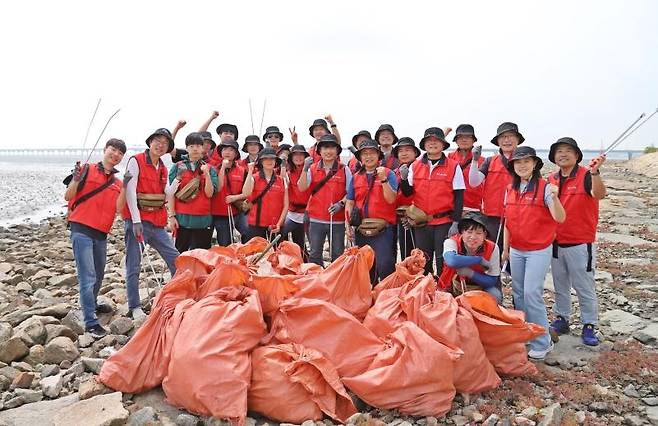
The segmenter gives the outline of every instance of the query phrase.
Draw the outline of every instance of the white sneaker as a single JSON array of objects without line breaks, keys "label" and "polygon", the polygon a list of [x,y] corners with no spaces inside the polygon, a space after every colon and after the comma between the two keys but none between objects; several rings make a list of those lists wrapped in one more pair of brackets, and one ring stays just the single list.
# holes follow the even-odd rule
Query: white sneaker
[{"label": "white sneaker", "polygon": [[141,324],[146,319],[146,315],[144,312],[141,307],[137,308],[132,309],[130,313],[132,318],[136,323]]},{"label": "white sneaker", "polygon": [[531,350],[528,352],[528,356],[530,359],[537,360],[544,360],[547,354],[551,352],[554,348],[554,344],[552,341],[550,345],[547,349],[543,350]]}]

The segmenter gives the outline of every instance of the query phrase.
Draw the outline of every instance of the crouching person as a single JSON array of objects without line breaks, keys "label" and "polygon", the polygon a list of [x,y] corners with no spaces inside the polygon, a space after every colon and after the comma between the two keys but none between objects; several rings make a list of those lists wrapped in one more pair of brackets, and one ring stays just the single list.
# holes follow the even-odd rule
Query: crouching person
[{"label": "crouching person", "polygon": [[64,197],[68,204],[68,219],[70,226],[72,247],[75,260],[80,294],[80,303],[84,318],[86,331],[96,338],[104,337],[108,332],[99,324],[96,313],[112,313],[112,308],[105,304],[98,304],[97,299],[103,279],[106,261],[107,236],[110,231],[117,213],[125,205],[125,191],[122,191],[122,182],[114,176],[118,172],[115,168],[122,160],[126,151],[126,144],[120,139],[110,139],[105,146],[102,161],[96,164],[76,164],[72,174],[65,181],[68,185]]},{"label": "crouching person", "polygon": [[169,174],[169,184],[166,189],[167,198],[170,209],[169,216],[170,227],[175,236],[175,248],[180,252],[198,248],[207,249],[211,247],[212,228],[211,199],[217,188],[217,174],[215,169],[203,161],[204,151],[204,138],[201,132],[193,132],[188,135],[185,142],[188,154],[180,161],[173,166]]},{"label": "crouching person", "polygon": [[[363,166],[354,176],[348,188],[346,206],[348,221],[346,228],[350,239],[354,238],[357,245],[362,246],[368,245],[375,251],[375,264],[371,273],[371,283],[375,284],[383,279],[393,272],[395,268],[396,253],[395,240],[397,183],[397,179],[394,172],[382,166],[378,166],[384,155],[376,141],[366,140],[360,144],[360,148],[355,154],[357,159]],[[356,230],[353,235],[352,225]]]},{"label": "crouching person", "polygon": [[471,290],[483,290],[495,297],[500,305],[502,301],[502,293],[499,287],[500,265],[500,255],[496,244],[492,241],[487,239],[488,235],[486,218],[480,212],[467,212],[459,223],[458,228],[459,233],[445,240],[443,253],[444,263],[444,268],[439,279],[440,287],[456,296]]}]

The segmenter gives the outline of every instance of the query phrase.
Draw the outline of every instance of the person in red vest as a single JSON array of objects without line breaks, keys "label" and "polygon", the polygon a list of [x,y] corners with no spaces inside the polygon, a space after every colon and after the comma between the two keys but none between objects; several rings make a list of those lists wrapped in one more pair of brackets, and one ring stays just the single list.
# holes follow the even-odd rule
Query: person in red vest
[{"label": "person in red vest", "polygon": [[[392,155],[397,158],[400,165],[395,171],[396,177],[398,184],[398,190],[396,200],[396,207],[409,206],[413,203],[413,195],[408,196],[404,195],[399,187],[401,181],[400,168],[403,165],[410,166],[421,154],[420,149],[415,145],[415,141],[409,137],[401,137],[392,150]],[[404,223],[405,217],[398,217],[397,232],[401,259],[410,256],[412,250],[415,246],[414,240],[413,229],[408,226]]]},{"label": "person in red vest", "polygon": [[507,186],[512,182],[512,178],[508,172],[508,165],[515,148],[525,140],[515,123],[505,122],[498,127],[496,136],[492,138],[491,143],[499,147],[499,153],[487,159],[479,166],[482,146],[473,149],[473,158],[469,172],[469,184],[472,189],[482,185],[482,212],[487,218],[488,237],[494,240],[501,249],[502,247],[502,219],[504,208],[504,196]]},{"label": "person in red vest", "polygon": [[70,237],[76,266],[80,296],[80,304],[85,324],[85,330],[95,338],[101,338],[109,332],[99,324],[97,313],[110,313],[114,310],[109,304],[98,303],[97,299],[103,279],[106,264],[107,236],[111,229],[118,211],[123,209],[125,202],[125,190],[122,190],[122,182],[114,176],[118,172],[115,167],[122,161],[126,151],[126,144],[120,139],[110,139],[105,145],[102,161],[96,164],[84,164],[76,163],[72,174],[63,181],[68,185],[64,197],[68,204],[68,220],[71,233]]},{"label": "person in red vest", "polygon": [[246,168],[248,164],[257,162],[259,152],[264,148],[264,147],[257,135],[248,135],[245,139],[242,149],[242,151],[248,154],[244,159],[240,160],[240,165]]},{"label": "person in red vest", "polygon": [[217,172],[218,178],[218,185],[214,195],[211,200],[211,212],[213,219],[213,226],[217,233],[217,243],[221,246],[229,246],[232,242],[233,228],[237,228],[241,235],[241,240],[245,243],[248,239],[248,227],[245,214],[237,209],[236,204],[247,198],[243,193],[243,187],[250,168],[253,169],[254,163],[250,163],[247,167],[240,166],[240,156],[238,143],[232,139],[227,139],[219,144],[217,149],[222,160]]},{"label": "person in red vest", "polygon": [[[459,233],[445,240],[443,249],[444,267],[439,280],[439,286],[444,290],[453,292],[456,297],[464,291],[475,290],[483,290],[495,297],[499,304],[502,304],[502,292],[498,286],[500,273],[500,258],[499,251],[494,242],[487,239],[486,219],[480,212],[470,211],[464,213],[464,217],[460,222],[458,227]],[[455,290],[455,280],[458,283]]]},{"label": "person in red vest", "polygon": [[484,163],[484,159],[480,157],[476,160],[473,159],[473,147],[477,139],[475,135],[473,126],[469,124],[461,124],[457,127],[453,142],[457,143],[458,149],[450,153],[449,157],[459,163],[463,173],[466,188],[464,194],[464,211],[480,211],[482,202],[483,188],[482,184],[473,188],[469,182],[470,166],[474,160],[478,168]]},{"label": "person in red vest", "polygon": [[[188,155],[174,165],[169,174],[169,184],[165,190],[170,210],[170,228],[175,235],[175,245],[178,251],[182,252],[196,248],[209,249],[211,245],[212,231],[211,199],[218,185],[216,169],[203,161],[204,149],[204,139],[201,132],[193,132],[188,135],[185,142]],[[195,190],[187,185],[193,185],[197,182]]]},{"label": "person in red vest", "polygon": [[243,191],[252,205],[248,215],[250,238],[259,236],[269,240],[271,235],[276,234],[280,232],[287,214],[288,206],[288,195],[283,178],[276,173],[276,168],[280,166],[282,162],[273,148],[264,148],[259,154],[254,168],[255,172],[248,174]]},{"label": "person in red vest", "polygon": [[[310,147],[308,151],[311,157],[315,161],[319,161],[321,157],[318,146],[317,145],[322,137],[326,135],[333,134],[340,146],[341,140],[340,132],[330,113],[323,119],[316,119],[309,128],[309,134],[315,139],[315,143]],[[293,141],[296,145],[297,138],[293,139]],[[331,132],[329,129],[330,126]]]},{"label": "person in red vest", "polygon": [[558,194],[567,216],[565,221],[557,226],[556,237],[551,264],[551,269],[555,291],[555,302],[553,309],[556,318],[551,324],[551,329],[558,334],[566,334],[570,332],[569,322],[571,314],[571,288],[575,290],[578,298],[582,327],[581,338],[586,345],[595,346],[599,344],[595,328],[598,323],[598,302],[594,277],[596,253],[595,239],[599,216],[599,201],[606,196],[606,187],[600,175],[600,167],[605,161],[605,155],[599,156],[592,160],[588,168],[579,165],[584,155],[573,138],[563,137],[550,146],[549,160],[560,167],[559,171],[549,176],[549,181],[558,187]]},{"label": "person in red vest", "polygon": [[304,171],[300,176],[298,183],[298,190],[303,191],[310,189],[311,194],[307,208],[309,219],[309,238],[310,246],[309,261],[323,266],[323,248],[325,240],[329,238],[330,243],[331,260],[333,261],[344,252],[345,226],[345,198],[352,176],[350,170],[338,161],[342,149],[335,135],[327,134],[321,138],[317,145],[322,159],[316,162],[309,156],[304,163]]},{"label": "person in red vest", "polygon": [[[376,141],[366,140],[361,143],[356,155],[358,160],[363,166],[353,177],[347,191],[346,209],[348,218],[354,218],[353,210],[358,208],[358,223],[350,222],[346,227],[349,239],[353,238],[359,247],[368,245],[375,251],[375,263],[371,271],[371,283],[375,284],[394,272],[396,259],[395,230],[397,219],[396,211],[397,179],[394,172],[387,168],[379,165],[384,156]],[[359,224],[368,219],[378,219],[382,221],[379,231],[360,231]],[[354,233],[350,225],[355,227]]]},{"label": "person in red vest", "polygon": [[161,255],[168,267],[172,276],[176,273],[175,260],[179,253],[174,246],[171,238],[165,229],[168,221],[168,217],[166,208],[165,189],[167,182],[167,169],[160,157],[173,150],[174,142],[170,132],[164,128],[159,128],[146,139],[147,150],[130,158],[127,164],[127,171],[134,177],[127,183],[126,194],[126,206],[123,210],[125,233],[126,261],[126,283],[128,298],[129,315],[139,323],[146,317],[141,307],[139,293],[139,279],[142,257],[142,249],[139,244],[148,244],[152,247]]},{"label": "person in red vest", "polygon": [[463,196],[465,185],[459,164],[445,155],[443,151],[449,147],[442,129],[437,127],[427,128],[420,142],[420,149],[427,151],[423,156],[415,160],[411,167],[404,165],[400,167],[401,185],[402,192],[406,196],[413,196],[413,204],[427,215],[427,225],[415,229],[416,246],[425,253],[428,259],[425,267],[426,273],[434,270],[433,264],[436,259],[436,274],[440,275],[443,265],[443,243],[446,238],[458,233],[458,224],[461,219],[463,207]]},{"label": "person in red vest", "polygon": [[512,177],[512,182],[508,187],[505,197],[505,208],[504,245],[501,260],[509,259],[511,270],[514,307],[524,312],[526,321],[540,325],[546,329],[545,334],[529,342],[530,349],[527,355],[531,358],[541,360],[554,348],[550,338],[547,314],[543,296],[545,278],[551,261],[552,249],[556,234],[557,224],[564,222],[566,214],[558,196],[558,188],[541,177],[541,170],[543,163],[531,146],[517,147],[509,161],[508,168]]},{"label": "person in red vest", "polygon": [[305,241],[304,218],[311,191],[308,189],[304,191],[300,191],[297,184],[302,173],[304,173],[304,160],[310,156],[303,145],[294,145],[287,160],[288,164],[286,168],[286,181],[289,199],[287,217],[281,232],[284,238],[288,239],[290,233],[293,242],[299,246],[304,256],[305,261],[309,258],[306,252]]},{"label": "person in red vest", "polygon": [[375,141],[378,143],[383,154],[382,165],[393,171],[399,167],[399,162],[392,154],[393,145],[394,145],[398,142],[398,138],[395,134],[393,126],[389,124],[381,124],[375,133]]},{"label": "person in red vest", "polygon": [[356,154],[358,150],[360,145],[363,141],[372,139],[370,132],[366,130],[362,130],[355,134],[352,138],[352,147],[350,147],[350,151],[354,156],[349,160],[348,165],[350,171],[354,174],[360,170],[361,165],[357,159]]}]

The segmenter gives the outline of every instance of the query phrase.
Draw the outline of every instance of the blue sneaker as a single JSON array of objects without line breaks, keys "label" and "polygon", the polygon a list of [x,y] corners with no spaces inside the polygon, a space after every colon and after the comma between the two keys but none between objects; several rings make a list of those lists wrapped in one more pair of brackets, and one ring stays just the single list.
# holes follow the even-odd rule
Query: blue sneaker
[{"label": "blue sneaker", "polygon": [[556,318],[550,325],[550,330],[554,332],[554,333],[558,335],[563,334],[568,334],[570,330],[569,327],[569,322],[566,320],[561,316],[557,316],[557,320]]},{"label": "blue sneaker", "polygon": [[590,324],[585,324],[582,330],[582,335],[581,335],[583,343],[589,346],[595,346],[599,345],[599,340],[596,334],[595,330],[594,325]]}]

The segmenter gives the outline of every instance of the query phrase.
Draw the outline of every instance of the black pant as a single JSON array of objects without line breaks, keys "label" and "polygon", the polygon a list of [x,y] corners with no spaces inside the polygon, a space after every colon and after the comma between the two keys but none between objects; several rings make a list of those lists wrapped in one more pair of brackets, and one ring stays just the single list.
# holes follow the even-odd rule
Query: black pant
[{"label": "black pant", "polygon": [[304,262],[308,262],[308,253],[306,248],[305,239],[305,224],[295,222],[287,218],[282,229],[283,238],[290,240],[290,235],[292,241],[299,246],[301,251]]},{"label": "black pant", "polygon": [[[493,216],[486,216],[486,226],[488,234],[487,240],[493,241],[498,245],[499,251],[502,253],[503,246],[504,228],[500,226],[501,221],[501,217]],[[496,242],[497,235],[498,237]]]},{"label": "black pant", "polygon": [[423,227],[415,228],[416,246],[425,253],[427,261],[425,267],[425,273],[432,273],[434,260],[436,260],[436,275],[441,275],[443,264],[443,244],[446,238],[452,223],[448,223],[437,225],[427,225]]},{"label": "black pant", "polygon": [[185,251],[199,248],[202,249],[210,249],[213,228],[191,229],[182,227],[178,227],[175,243],[176,249],[181,253]]}]

